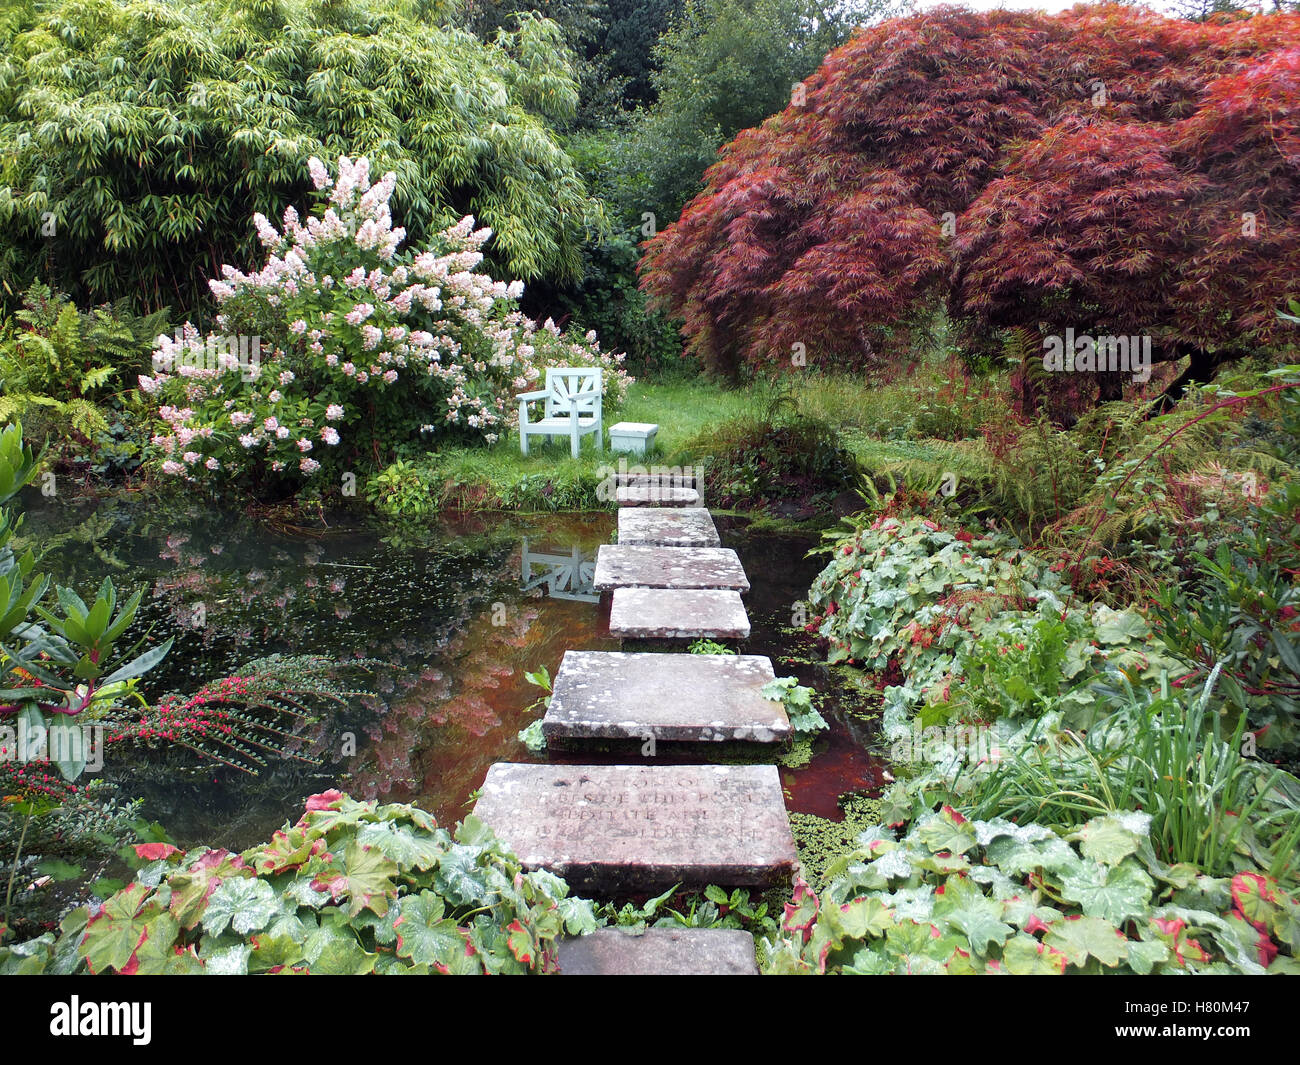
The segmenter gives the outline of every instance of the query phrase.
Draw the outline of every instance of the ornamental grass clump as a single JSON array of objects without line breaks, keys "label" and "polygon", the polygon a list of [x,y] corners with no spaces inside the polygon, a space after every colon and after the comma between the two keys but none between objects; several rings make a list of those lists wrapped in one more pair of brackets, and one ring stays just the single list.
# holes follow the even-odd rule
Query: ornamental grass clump
[{"label": "ornamental grass clump", "polygon": [[563,332],[549,319],[540,326],[517,309],[523,282],[505,283],[478,271],[490,233],[468,216],[436,237],[433,247],[418,253],[400,248],[406,231],[393,225],[389,205],[397,180],[391,172],[372,184],[367,159],[339,158],[336,179],[313,157],[308,168],[322,201],[305,223],[291,206],[279,230],[260,214],[253,218],[269,258],[261,269],[249,274],[224,265],[222,279],[209,282],[218,305],[217,332],[203,336],[188,322],[176,336],[157,338],[153,375],[140,377],[141,388],[156,399],[161,426],[153,437],[163,473],[214,486],[295,489],[311,478],[333,477],[447,443],[494,443],[517,423],[516,394],[530,388],[548,366],[601,366],[607,405],[618,406],[632,380],[619,365],[623,356],[602,352],[594,334]]}]

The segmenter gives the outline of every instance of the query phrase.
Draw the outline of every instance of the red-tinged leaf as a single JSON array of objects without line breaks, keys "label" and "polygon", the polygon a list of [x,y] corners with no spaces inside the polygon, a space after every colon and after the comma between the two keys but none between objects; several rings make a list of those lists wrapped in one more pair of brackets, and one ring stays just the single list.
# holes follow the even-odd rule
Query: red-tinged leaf
[{"label": "red-tinged leaf", "polygon": [[139,858],[149,861],[164,859],[171,855],[183,853],[180,849],[168,843],[155,842],[134,845],[134,851]]},{"label": "red-tinged leaf", "polygon": [[1257,953],[1260,965],[1267,968],[1279,952],[1279,948],[1268,935],[1261,932],[1256,943]]},{"label": "red-tinged leaf", "polygon": [[305,808],[306,812],[338,810],[344,795],[336,789],[331,789],[324,792],[312,795],[307,799]]},{"label": "red-tinged leaf", "polygon": [[536,944],[531,933],[517,918],[505,927],[508,934],[508,946],[511,952],[519,963],[531,966],[535,956]]},{"label": "red-tinged leaf", "polygon": [[1268,933],[1270,925],[1270,919],[1277,909],[1278,898],[1276,882],[1258,873],[1242,872],[1232,878],[1230,889],[1235,911],[1259,932]]},{"label": "red-tinged leaf", "polygon": [[799,878],[796,883],[791,902],[785,904],[782,927],[787,931],[798,931],[802,933],[803,942],[807,943],[812,933],[812,927],[816,920],[819,910],[819,899],[803,879]]}]

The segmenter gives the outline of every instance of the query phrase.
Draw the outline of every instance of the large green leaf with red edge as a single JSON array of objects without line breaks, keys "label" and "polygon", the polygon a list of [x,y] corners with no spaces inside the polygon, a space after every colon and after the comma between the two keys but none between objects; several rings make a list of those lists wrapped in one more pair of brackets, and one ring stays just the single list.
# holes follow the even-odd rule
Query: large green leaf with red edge
[{"label": "large green leaf with red edge", "polygon": [[1128,959],[1128,943],[1119,930],[1109,923],[1098,918],[1075,915],[1053,923],[1043,941],[1047,945],[1061,952],[1073,966],[1083,966],[1089,957],[1095,958],[1105,966],[1114,968]]},{"label": "large green leaf with red edge", "polygon": [[881,936],[896,922],[892,912],[880,899],[869,897],[860,897],[839,906],[829,905],[824,910],[825,919],[831,927],[845,937],[852,939],[863,939]]},{"label": "large green leaf with red edge", "polygon": [[228,927],[238,935],[246,935],[266,927],[276,915],[282,912],[282,904],[275,890],[265,881],[250,877],[232,877],[223,881],[210,896],[201,920],[204,931],[211,935],[218,935]]},{"label": "large green leaf with red edge", "polygon": [[1014,929],[1002,920],[1003,908],[1001,904],[980,895],[966,901],[946,914],[949,923],[964,934],[972,951],[985,956],[989,955],[991,947],[1001,947],[1004,942],[1015,933]]},{"label": "large green leaf with red edge", "polygon": [[1101,918],[1117,925],[1132,918],[1141,916],[1149,910],[1154,883],[1149,875],[1133,859],[1125,859],[1121,864],[1111,867],[1083,864],[1076,870],[1064,876],[1061,881],[1061,894],[1066,900],[1079,903],[1085,915]]},{"label": "large green leaf with red edge", "polygon": [[317,877],[312,884],[314,889],[328,891],[336,903],[345,897],[349,900],[348,915],[354,916],[364,909],[369,909],[381,917],[386,913],[391,899],[396,897],[396,885],[393,879],[400,873],[397,864],[384,856],[378,848],[363,846],[352,840],[347,846],[343,867]]},{"label": "large green leaf with red edge", "polygon": [[947,853],[953,855],[960,855],[976,846],[975,834],[970,822],[949,807],[945,807],[940,813],[921,822],[915,829],[915,836],[931,851],[936,854]]},{"label": "large green leaf with red edge", "polygon": [[1238,873],[1231,880],[1231,894],[1235,909],[1257,930],[1262,932],[1270,930],[1274,917],[1278,910],[1279,892],[1276,882],[1262,874]]},{"label": "large green leaf with red edge", "polygon": [[405,897],[400,902],[400,916],[392,923],[396,934],[396,953],[418,964],[447,965],[454,963],[458,955],[463,955],[466,943],[465,937],[454,920],[445,917],[446,907],[441,897],[430,891],[424,891],[419,894]]},{"label": "large green leaf with red edge", "polygon": [[259,875],[267,875],[288,870],[296,869],[306,863],[312,857],[325,851],[326,842],[303,828],[295,827],[276,831],[268,844],[245,852],[244,857]]},{"label": "large green leaf with red edge", "polygon": [[1001,961],[989,962],[989,968],[995,971],[1001,969],[1014,975],[1061,975],[1065,972],[1067,960],[1064,954],[1024,934],[1018,934],[1004,945]]},{"label": "large green leaf with red edge", "polygon": [[812,926],[816,921],[820,906],[818,898],[805,881],[799,879],[796,883],[791,902],[785,904],[782,926],[785,931],[800,932],[805,942],[810,938]]},{"label": "large green leaf with red edge", "polygon": [[241,857],[221,849],[207,849],[191,862],[187,854],[184,871],[171,875],[167,881],[170,891],[168,904],[172,913],[186,930],[192,929],[201,919],[209,897],[225,878],[246,876],[246,868]]},{"label": "large green leaf with red edge", "polygon": [[480,866],[479,861],[482,851],[475,845],[455,843],[440,858],[433,886],[452,903],[459,906],[468,906],[485,904],[491,900],[491,894],[487,888],[485,871]]},{"label": "large green leaf with red edge", "polygon": [[382,853],[404,869],[411,869],[422,872],[432,869],[438,865],[451,842],[446,832],[416,832],[405,826],[399,829],[391,821],[361,827],[357,833],[357,840],[360,844],[377,847]]},{"label": "large green leaf with red edge", "polygon": [[123,974],[152,975],[196,975],[204,972],[204,966],[193,951],[176,943],[180,932],[179,924],[169,912],[164,911],[147,923],[145,936],[125,968],[121,970]]},{"label": "large green leaf with red edge", "polygon": [[525,927],[517,918],[506,926],[508,948],[516,960],[527,967],[532,967],[538,962],[538,945],[531,930]]},{"label": "large green leaf with red edge", "polygon": [[111,969],[124,970],[147,935],[149,913],[146,901],[150,892],[143,884],[133,883],[107,900],[88,920],[79,947],[79,952],[86,961],[92,973],[99,974]]},{"label": "large green leaf with red edge", "polygon": [[318,927],[309,931],[303,946],[303,955],[314,975],[360,975],[372,971],[378,958],[377,954],[368,953],[361,945],[340,911],[333,911],[324,915]]}]

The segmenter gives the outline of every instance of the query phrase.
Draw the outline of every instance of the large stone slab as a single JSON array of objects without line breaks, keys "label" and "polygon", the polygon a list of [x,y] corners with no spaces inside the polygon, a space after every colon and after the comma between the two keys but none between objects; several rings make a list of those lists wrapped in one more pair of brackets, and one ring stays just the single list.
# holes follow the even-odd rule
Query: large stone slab
[{"label": "large stone slab", "polygon": [[763,697],[760,689],[776,677],[769,659],[761,656],[603,652],[566,650],[553,685],[553,694],[541,728],[548,742],[568,747],[576,740],[653,738],[666,742],[705,742],[744,741],[766,743],[782,741],[790,736],[790,723],[781,702]]},{"label": "large stone slab", "polygon": [[616,928],[604,928],[584,936],[561,939],[557,947],[559,975],[759,975],[751,933],[736,929],[676,928],[649,928],[637,936]]},{"label": "large stone slab", "polygon": [[705,589],[671,589],[624,587],[615,589],[612,598],[609,626],[610,636],[626,639],[693,639],[703,637],[715,639],[747,639],[750,634],[750,623],[740,595],[737,591]]},{"label": "large stone slab", "polygon": [[619,587],[684,588],[704,588],[748,591],[750,586],[738,557],[733,550],[720,548],[674,548],[617,544],[600,546],[593,583],[597,591],[611,590]]},{"label": "large stone slab", "polygon": [[698,507],[702,501],[701,493],[695,488],[679,487],[626,486],[615,488],[615,499],[620,507]]},{"label": "large stone slab", "polygon": [[709,511],[702,507],[673,508],[665,507],[621,508],[618,515],[618,543],[624,545],[679,547],[719,547],[721,542]]},{"label": "large stone slab", "polygon": [[679,882],[694,887],[710,885],[765,887],[790,879],[797,860],[775,765],[719,766],[582,766],[497,763],[490,767],[474,812],[497,833],[529,869],[544,868],[564,877],[578,890],[614,894],[663,890]]}]

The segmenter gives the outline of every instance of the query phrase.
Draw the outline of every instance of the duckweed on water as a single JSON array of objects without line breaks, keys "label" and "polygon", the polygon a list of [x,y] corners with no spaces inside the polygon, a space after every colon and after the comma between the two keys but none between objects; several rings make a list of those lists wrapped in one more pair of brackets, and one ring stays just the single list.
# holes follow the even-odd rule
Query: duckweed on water
[{"label": "duckweed on water", "polygon": [[788,815],[799,861],[803,867],[804,877],[815,890],[822,890],[825,871],[835,859],[853,850],[857,836],[865,830],[879,824],[881,801],[860,795],[848,794],[840,797],[839,804],[845,815],[843,820],[838,822],[814,815],[793,812]]}]

